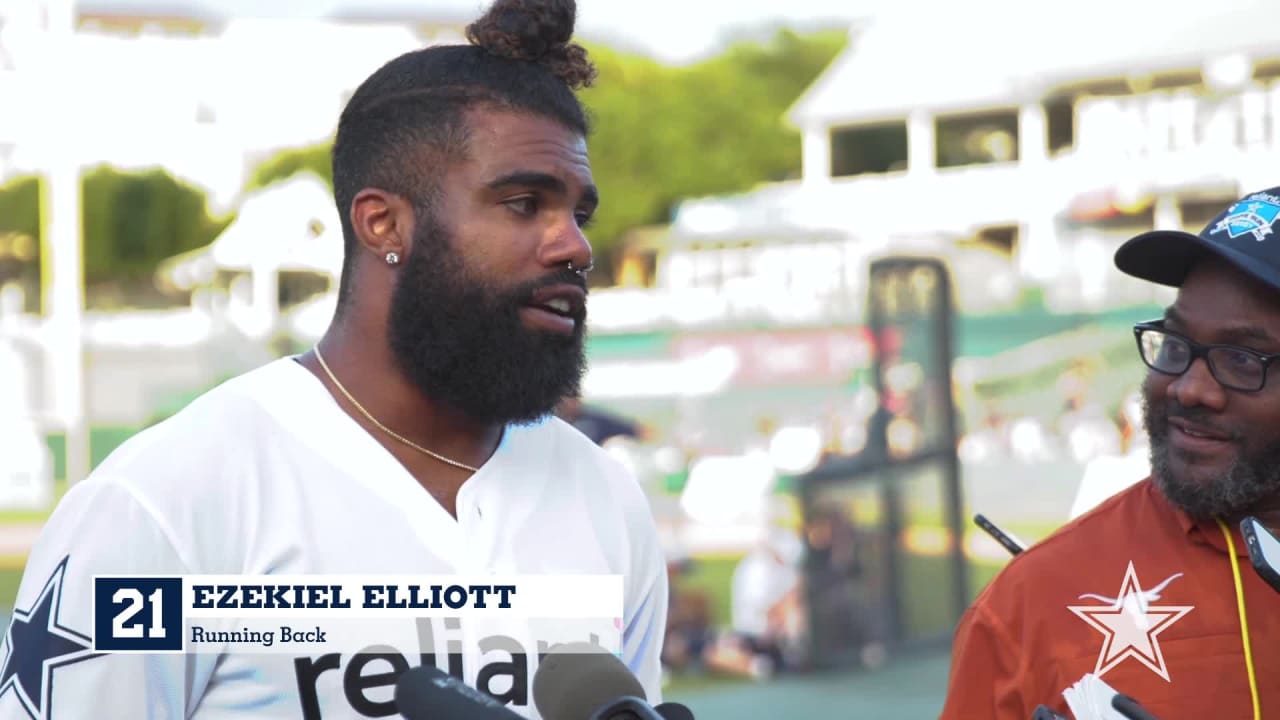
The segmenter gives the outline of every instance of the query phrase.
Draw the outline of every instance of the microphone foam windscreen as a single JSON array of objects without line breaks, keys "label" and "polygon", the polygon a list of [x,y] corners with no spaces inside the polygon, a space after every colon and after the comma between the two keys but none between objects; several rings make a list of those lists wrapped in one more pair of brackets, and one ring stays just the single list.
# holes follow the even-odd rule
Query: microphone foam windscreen
[{"label": "microphone foam windscreen", "polygon": [[657,705],[654,709],[664,720],[696,720],[691,710],[682,704],[674,702],[668,702]]},{"label": "microphone foam windscreen", "polygon": [[552,648],[541,662],[533,680],[533,692],[536,709],[544,717],[559,720],[588,720],[593,712],[611,701],[628,696],[646,700],[645,689],[621,660],[597,645],[582,642],[559,645]]},{"label": "microphone foam windscreen", "polygon": [[491,697],[466,685],[459,680],[433,666],[425,665],[403,672],[394,688],[394,702],[398,713],[407,720],[429,720],[435,718],[472,718],[476,720],[517,720],[521,717]]}]

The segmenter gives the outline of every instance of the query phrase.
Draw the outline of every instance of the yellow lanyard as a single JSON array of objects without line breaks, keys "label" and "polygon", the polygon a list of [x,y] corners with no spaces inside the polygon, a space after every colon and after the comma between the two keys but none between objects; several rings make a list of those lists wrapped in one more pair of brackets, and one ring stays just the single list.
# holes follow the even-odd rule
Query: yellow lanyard
[{"label": "yellow lanyard", "polygon": [[1239,566],[1232,533],[1221,519],[1216,520],[1222,530],[1228,546],[1228,552],[1231,562],[1236,597],[1240,622],[1241,636],[1254,713],[1253,720],[1261,720],[1259,693],[1256,679],[1251,650],[1244,593]]}]

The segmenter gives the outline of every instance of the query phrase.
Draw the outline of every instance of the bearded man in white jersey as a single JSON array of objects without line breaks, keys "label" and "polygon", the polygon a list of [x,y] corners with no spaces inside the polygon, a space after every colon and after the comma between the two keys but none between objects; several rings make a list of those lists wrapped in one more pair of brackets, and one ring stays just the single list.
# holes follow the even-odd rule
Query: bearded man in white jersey
[{"label": "bearded man in white jersey", "polygon": [[584,366],[585,278],[593,257],[583,230],[599,203],[587,153],[587,119],[574,93],[596,75],[583,49],[570,41],[577,11],[573,0],[500,0],[468,30],[469,44],[414,51],[389,62],[359,86],[340,118],[333,153],[335,195],[342,219],[346,256],[335,319],[316,349],[254,370],[209,392],[171,419],[133,437],[63,499],[31,553],[5,640],[0,678],[0,718],[316,718],[394,716],[394,680],[411,667],[431,662],[500,699],[521,715],[537,717],[528,692],[537,650],[480,636],[455,620],[410,621],[402,638],[341,654],[92,654],[92,575],[203,574],[619,574],[625,577],[622,657],[645,687],[651,704],[660,703],[659,660],[667,609],[665,564],[647,504],[634,478],[583,435],[550,414],[559,399],[577,394]]}]

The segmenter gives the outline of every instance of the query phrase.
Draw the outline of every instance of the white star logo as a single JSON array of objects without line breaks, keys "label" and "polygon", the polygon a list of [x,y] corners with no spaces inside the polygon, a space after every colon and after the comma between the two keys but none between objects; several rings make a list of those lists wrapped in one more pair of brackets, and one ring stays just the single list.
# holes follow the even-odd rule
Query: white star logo
[{"label": "white star logo", "polygon": [[1159,634],[1192,610],[1195,606],[1156,606],[1149,603],[1159,599],[1161,590],[1182,573],[1172,576],[1152,590],[1142,591],[1132,561],[1128,565],[1118,597],[1114,599],[1093,595],[1080,595],[1081,599],[1096,598],[1109,603],[1108,605],[1068,606],[1071,611],[1103,634],[1105,639],[1093,674],[1100,677],[1125,659],[1131,657],[1142,663],[1167,682],[1170,678],[1157,638]]}]

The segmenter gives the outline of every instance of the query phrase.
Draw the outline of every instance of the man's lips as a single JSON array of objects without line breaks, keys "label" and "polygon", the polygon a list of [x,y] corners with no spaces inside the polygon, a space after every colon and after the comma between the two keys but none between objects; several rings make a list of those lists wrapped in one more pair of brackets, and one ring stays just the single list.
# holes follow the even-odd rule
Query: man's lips
[{"label": "man's lips", "polygon": [[1169,441],[1172,446],[1180,450],[1197,455],[1214,455],[1226,452],[1236,442],[1232,435],[1208,426],[1202,425],[1177,417],[1169,419]]},{"label": "man's lips", "polygon": [[572,335],[580,322],[585,319],[585,291],[580,287],[570,284],[557,284],[540,288],[533,293],[529,301],[522,310],[525,320],[533,326],[545,330],[561,334]]},{"label": "man's lips", "polygon": [[582,288],[571,284],[561,283],[540,288],[533,293],[528,305],[532,307],[570,318],[579,319],[585,315],[585,303],[586,293]]},{"label": "man's lips", "polygon": [[1228,442],[1233,439],[1230,434],[1215,429],[1211,427],[1191,422],[1182,418],[1172,417],[1169,420],[1169,424],[1173,427],[1190,436],[1204,439]]}]

